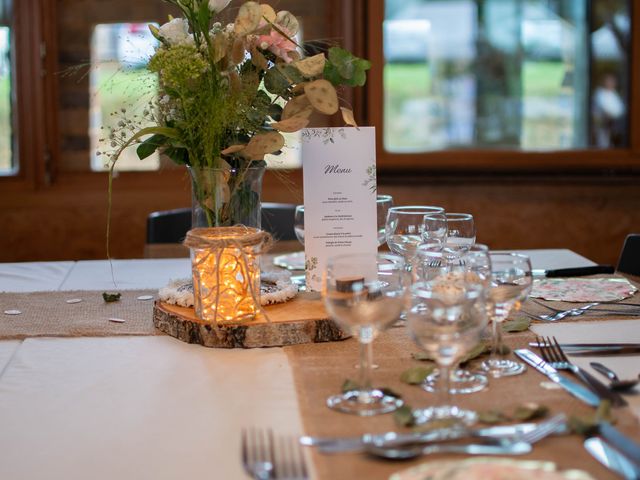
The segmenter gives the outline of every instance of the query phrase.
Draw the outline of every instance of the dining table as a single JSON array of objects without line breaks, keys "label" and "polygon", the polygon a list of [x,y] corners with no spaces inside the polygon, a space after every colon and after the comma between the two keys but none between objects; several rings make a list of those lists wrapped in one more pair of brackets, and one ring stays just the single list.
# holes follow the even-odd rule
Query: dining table
[{"label": "dining table", "polygon": [[[327,409],[326,397],[340,391],[344,380],[357,378],[357,341],[351,338],[342,341],[267,348],[235,349],[211,348],[185,343],[152,328],[152,309],[159,290],[173,280],[191,277],[191,266],[189,258],[0,263],[0,480],[66,479],[210,479],[231,480],[248,478],[240,459],[241,430],[248,428],[270,428],[279,435],[341,436],[400,430],[392,414],[364,418]],[[461,406],[477,410],[510,412],[522,404],[541,404],[554,413],[589,417],[595,410],[555,387],[531,367],[522,375],[490,380],[488,388],[475,394],[454,396]],[[507,334],[504,340],[511,349],[526,346],[536,334],[556,336],[561,341],[640,342],[640,317],[591,314],[551,323],[533,319],[528,330]],[[374,343],[374,384],[394,389],[413,408],[434,404],[435,395],[400,380],[401,372],[420,363],[412,354],[420,351],[402,326],[382,332]],[[387,479],[394,473],[425,462],[465,457],[440,454],[404,462],[383,461],[359,452],[325,455],[310,447],[303,448],[311,478],[321,480],[354,479]],[[582,435],[569,434],[546,438],[534,446],[533,452],[518,458],[553,462],[561,469],[581,469],[596,479],[619,478],[584,451]],[[594,266],[592,261],[566,249],[521,250],[530,257],[534,269]],[[616,427],[631,438],[640,440],[640,396],[637,391],[624,394],[629,406],[613,409]],[[606,362],[624,376],[638,375],[639,354],[606,358]],[[122,295],[120,302],[106,303],[101,296],[104,291],[119,291]],[[589,357],[575,358],[577,364],[590,370]],[[637,292],[631,300],[640,303]]]}]

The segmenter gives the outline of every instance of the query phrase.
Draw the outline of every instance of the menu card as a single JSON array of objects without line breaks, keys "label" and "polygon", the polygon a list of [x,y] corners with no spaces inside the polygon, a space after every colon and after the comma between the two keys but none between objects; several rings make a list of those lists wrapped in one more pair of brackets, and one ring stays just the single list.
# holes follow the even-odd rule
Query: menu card
[{"label": "menu card", "polygon": [[302,134],[302,151],[304,184],[305,230],[304,234],[306,283],[308,290],[317,291],[321,289],[322,273],[329,258],[337,255],[361,253],[376,253],[378,247],[377,238],[375,129],[371,127],[349,128],[303,129]]}]

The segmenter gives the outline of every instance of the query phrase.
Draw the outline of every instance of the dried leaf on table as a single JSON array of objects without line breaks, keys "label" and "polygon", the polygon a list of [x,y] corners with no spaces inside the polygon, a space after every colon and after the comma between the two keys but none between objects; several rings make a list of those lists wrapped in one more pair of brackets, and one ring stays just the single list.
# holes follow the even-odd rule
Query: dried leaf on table
[{"label": "dried leaf on table", "polygon": [[395,420],[396,424],[402,427],[409,427],[415,425],[415,419],[412,408],[408,405],[404,405],[395,410],[393,415]]},{"label": "dried leaf on table", "polygon": [[502,324],[502,328],[503,332],[508,333],[512,333],[525,331],[529,328],[531,324],[531,320],[523,317],[507,321]]},{"label": "dried leaf on table", "polygon": [[482,342],[478,344],[461,359],[460,362],[461,365],[465,364],[483,355],[491,352],[491,346],[488,344]]},{"label": "dried leaf on table", "polygon": [[516,407],[513,416],[513,418],[519,421],[528,421],[543,418],[547,416],[549,412],[549,408],[547,406],[534,403],[527,403]]},{"label": "dried leaf on table", "polygon": [[378,390],[379,390],[385,395],[400,399],[402,398],[402,396],[390,388],[386,387],[379,387]]},{"label": "dried leaf on table", "polygon": [[121,297],[121,293],[120,293],[103,292],[102,294],[103,300],[107,303],[111,303],[119,301]]},{"label": "dried leaf on table", "polygon": [[497,410],[490,410],[478,412],[478,421],[482,423],[492,425],[504,422],[507,422],[511,419],[504,414],[504,413]]},{"label": "dried leaf on table", "polygon": [[423,383],[428,376],[432,373],[436,366],[416,366],[404,371],[400,376],[400,380],[405,383],[412,385],[418,385]]},{"label": "dried leaf on table", "polygon": [[606,421],[613,424],[616,420],[611,411],[611,404],[609,400],[604,400],[600,402],[597,411],[592,415],[580,416],[571,415],[566,423],[571,432],[587,436],[596,433],[598,429],[598,424],[602,421]]},{"label": "dried leaf on table", "polygon": [[357,390],[360,388],[359,384],[355,381],[351,379],[346,379],[343,383],[341,389],[342,393],[346,393],[352,391]]}]

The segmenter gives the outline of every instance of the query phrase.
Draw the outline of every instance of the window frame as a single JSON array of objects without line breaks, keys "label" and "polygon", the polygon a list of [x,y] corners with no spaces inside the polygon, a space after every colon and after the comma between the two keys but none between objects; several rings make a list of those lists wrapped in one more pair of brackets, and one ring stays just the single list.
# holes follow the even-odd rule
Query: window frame
[{"label": "window frame", "polygon": [[[513,150],[481,150],[477,149],[447,150],[419,153],[396,153],[385,150],[383,139],[384,118],[383,85],[384,54],[383,49],[383,23],[385,12],[384,1],[368,2],[355,0],[366,13],[361,17],[366,24],[361,30],[364,36],[366,48],[362,53],[373,62],[366,87],[367,122],[378,127],[376,132],[378,169],[384,171],[440,171],[462,173],[499,171],[516,173],[535,171],[556,173],[560,171],[574,173],[578,172],[593,173],[640,173],[640,96],[631,88],[629,94],[629,147],[622,149],[595,149],[528,152]],[[640,34],[635,34],[632,26],[630,78],[630,86],[640,82]],[[631,3],[631,25],[640,25],[640,10]]]}]

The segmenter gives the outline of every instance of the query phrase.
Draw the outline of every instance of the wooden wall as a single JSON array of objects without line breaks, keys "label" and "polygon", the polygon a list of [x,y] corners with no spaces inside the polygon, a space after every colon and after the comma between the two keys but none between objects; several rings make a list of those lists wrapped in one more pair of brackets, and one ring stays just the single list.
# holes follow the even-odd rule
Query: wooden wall
[{"label": "wooden wall", "polygon": [[[546,178],[530,179],[522,178],[467,180],[460,178],[387,179],[381,177],[379,192],[393,194],[396,204],[433,204],[445,206],[448,210],[474,213],[478,226],[478,240],[495,248],[569,248],[597,262],[615,264],[624,238],[630,232],[640,232],[640,189],[636,180],[585,180]],[[78,183],[59,186],[33,194],[0,192],[0,261],[19,261],[105,258],[106,182],[102,175],[98,181],[90,185]],[[142,256],[145,239],[145,218],[152,211],[189,205],[189,186],[185,176],[174,177],[157,173],[158,178],[139,190],[127,189],[127,177],[115,181],[112,253],[117,258],[138,258]],[[299,171],[289,177],[299,184],[295,188],[283,185],[278,179],[268,178],[265,182],[264,201],[302,202]]]}]

